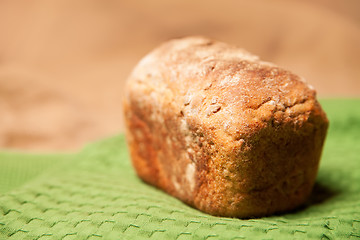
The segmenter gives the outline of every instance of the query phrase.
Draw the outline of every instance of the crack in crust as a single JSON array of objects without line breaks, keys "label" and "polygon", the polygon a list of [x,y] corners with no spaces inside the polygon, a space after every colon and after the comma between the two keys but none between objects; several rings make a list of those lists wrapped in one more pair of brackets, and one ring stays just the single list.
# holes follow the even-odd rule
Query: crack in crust
[{"label": "crack in crust", "polygon": [[201,37],[191,37],[167,42],[142,59],[129,78],[127,85],[127,94],[124,101],[125,116],[127,127],[127,137],[133,163],[138,175],[145,181],[160,188],[188,204],[213,215],[235,217],[262,216],[295,208],[305,201],[311,190],[316,177],[318,165],[329,121],[316,99],[316,93],[303,79],[270,63],[261,61],[255,56],[241,49]]}]

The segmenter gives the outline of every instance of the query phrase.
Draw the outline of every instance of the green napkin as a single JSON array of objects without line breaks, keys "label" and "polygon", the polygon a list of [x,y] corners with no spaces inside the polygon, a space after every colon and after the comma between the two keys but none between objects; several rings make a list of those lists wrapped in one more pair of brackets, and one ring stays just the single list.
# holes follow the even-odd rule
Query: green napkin
[{"label": "green napkin", "polygon": [[123,136],[113,137],[88,146],[78,154],[70,154],[36,155],[4,152],[0,154],[0,239],[139,239],[288,239],[360,239],[360,99],[358,100],[323,100],[322,104],[330,120],[330,128],[323,155],[317,182],[309,202],[301,208],[289,213],[263,218],[243,220],[238,219],[214,217],[195,210],[163,192],[145,184],[136,177],[131,165]]}]

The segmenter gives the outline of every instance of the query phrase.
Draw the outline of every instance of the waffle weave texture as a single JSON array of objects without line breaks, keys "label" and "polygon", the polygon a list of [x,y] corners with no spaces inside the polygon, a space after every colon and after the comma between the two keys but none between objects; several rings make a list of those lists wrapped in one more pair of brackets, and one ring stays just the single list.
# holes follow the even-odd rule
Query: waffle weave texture
[{"label": "waffle weave texture", "polygon": [[289,213],[263,218],[242,220],[238,219],[214,217],[200,212],[184,204],[178,200],[144,183],[138,179],[132,168],[123,136],[117,136],[88,146],[77,154],[48,154],[40,155],[5,152],[0,153],[0,239],[140,239],[264,239],[360,239],[360,100],[323,100],[322,104],[330,120],[330,127],[315,188],[307,204],[298,210]]}]

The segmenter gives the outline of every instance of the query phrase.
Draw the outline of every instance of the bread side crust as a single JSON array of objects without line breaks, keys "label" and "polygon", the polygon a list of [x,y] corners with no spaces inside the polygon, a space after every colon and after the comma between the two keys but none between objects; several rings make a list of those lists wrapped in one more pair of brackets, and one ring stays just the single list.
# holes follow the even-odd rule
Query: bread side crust
[{"label": "bread side crust", "polygon": [[160,188],[190,205],[210,214],[221,216],[242,217],[262,216],[295,208],[304,202],[310,193],[316,177],[320,156],[328,125],[328,121],[317,100],[315,91],[299,77],[270,63],[264,62],[243,50],[218,42],[200,37],[192,37],[167,42],[145,57],[134,70],[127,83],[127,95],[124,101],[125,116],[127,127],[127,137],[133,164],[139,176],[145,181]]}]

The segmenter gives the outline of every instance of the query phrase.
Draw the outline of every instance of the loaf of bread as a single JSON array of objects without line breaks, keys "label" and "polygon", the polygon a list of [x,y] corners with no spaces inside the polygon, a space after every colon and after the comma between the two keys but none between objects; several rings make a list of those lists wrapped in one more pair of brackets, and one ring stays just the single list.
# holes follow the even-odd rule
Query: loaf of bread
[{"label": "loaf of bread", "polygon": [[127,81],[124,109],[127,128],[127,140],[133,165],[140,178],[201,211],[218,216],[246,218],[264,216],[294,209],[305,202],[311,192],[316,177],[322,149],[328,126],[327,118],[316,98],[316,91],[300,77],[273,64],[259,60],[259,58],[241,49],[219,42],[202,37],[187,37],[166,42],[143,58],[135,68]]}]

